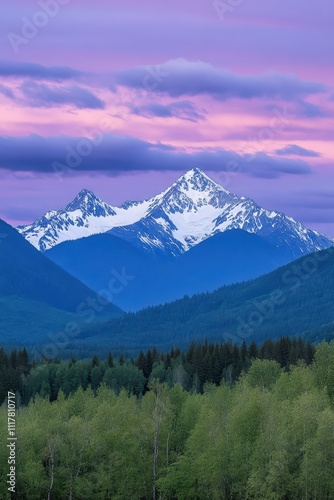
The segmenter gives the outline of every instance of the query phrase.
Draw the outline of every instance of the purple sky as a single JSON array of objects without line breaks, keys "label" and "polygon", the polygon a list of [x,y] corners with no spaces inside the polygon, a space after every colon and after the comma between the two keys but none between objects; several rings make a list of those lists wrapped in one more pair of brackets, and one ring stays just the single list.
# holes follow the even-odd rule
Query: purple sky
[{"label": "purple sky", "polygon": [[334,220],[333,119],[334,113],[333,32],[334,4],[331,0],[312,2],[288,0],[273,3],[266,0],[221,1],[203,0],[138,1],[66,0],[18,0],[0,7],[0,113],[0,216],[14,225],[31,222],[48,210],[58,208],[69,202],[81,188],[90,188],[110,204],[119,204],[128,199],[143,199],[158,193],[189,168],[199,166],[220,183],[240,195],[250,196],[265,207],[283,211],[309,226],[334,237]]}]

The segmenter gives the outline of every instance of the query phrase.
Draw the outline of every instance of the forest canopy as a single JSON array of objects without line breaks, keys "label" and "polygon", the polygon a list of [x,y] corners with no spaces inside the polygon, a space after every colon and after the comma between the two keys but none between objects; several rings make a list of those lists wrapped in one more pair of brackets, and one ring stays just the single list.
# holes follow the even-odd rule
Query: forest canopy
[{"label": "forest canopy", "polygon": [[[89,387],[69,390],[67,397],[61,388],[55,400],[50,401],[50,395],[35,395],[28,404],[20,406],[17,415],[18,460],[17,497],[21,500],[34,498],[113,499],[164,499],[168,500],[219,499],[324,499],[334,497],[334,369],[334,344],[322,343],[317,346],[310,363],[300,359],[293,364],[271,359],[253,357],[235,381],[222,376],[220,383],[206,382],[202,387],[185,389],[186,379],[159,382],[162,366],[153,366],[148,381],[143,373],[143,391],[127,387],[114,388],[112,380],[104,380],[95,390],[90,383]],[[92,370],[106,362],[110,369],[125,366],[139,369],[136,364],[122,359],[115,362],[110,355],[106,361],[91,360]],[[1,478],[7,475],[6,447],[0,447],[0,466]],[[57,365],[49,362],[32,369],[29,373]],[[0,492],[2,499],[10,498],[3,481]],[[7,421],[6,404],[1,407],[1,422]],[[0,426],[1,442],[6,440],[6,426]],[[186,355],[176,351],[176,359]],[[203,346],[193,345],[194,352]],[[69,366],[68,361],[57,366]],[[72,367],[79,363],[72,360]]]}]

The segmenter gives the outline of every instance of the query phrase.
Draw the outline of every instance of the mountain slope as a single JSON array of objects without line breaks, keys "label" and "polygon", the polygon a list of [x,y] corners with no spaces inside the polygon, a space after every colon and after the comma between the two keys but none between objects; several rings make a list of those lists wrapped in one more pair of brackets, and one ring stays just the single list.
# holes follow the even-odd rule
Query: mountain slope
[{"label": "mountain slope", "polygon": [[[168,270],[168,274],[173,276],[174,288],[180,290],[189,295],[204,291],[212,291],[224,285],[250,280],[273,270],[290,261],[290,255],[288,251],[284,252],[257,235],[238,229],[233,229],[222,233],[218,233],[195,246],[173,261]],[[172,267],[173,273],[169,272]]]},{"label": "mountain slope", "polygon": [[[57,343],[54,339],[60,332],[66,332],[69,325],[78,325],[78,333],[81,329],[80,322],[84,325],[84,321],[74,313],[68,312],[49,306],[48,304],[27,299],[11,296],[0,296],[0,338],[1,346],[6,346],[6,348],[16,348],[21,345],[32,346],[38,346],[38,352],[42,353],[47,345]],[[60,344],[64,343],[64,333],[59,339]],[[44,354],[52,355],[49,351]]]},{"label": "mountain slope", "polygon": [[39,250],[45,251],[63,242],[108,232],[129,242],[141,250],[159,255],[178,256],[213,235],[233,229],[239,229],[259,235],[273,245],[281,249],[283,253],[289,252],[291,260],[307,253],[326,248],[333,242],[317,232],[306,229],[303,225],[280,213],[266,210],[257,205],[254,201],[243,197],[239,198],[209,178],[204,172],[195,168],[179,178],[173,185],[157,196],[141,202],[127,202],[121,207],[111,207],[87,190],[81,191],[74,201],[59,211],[51,211],[31,225],[18,228],[22,235]]},{"label": "mountain slope", "polygon": [[249,341],[253,338],[260,342],[266,338],[276,339],[284,335],[302,335],[312,341],[321,339],[320,334],[334,337],[334,247],[327,250],[304,257],[273,272],[249,282],[221,288],[212,293],[195,295],[163,306],[151,307],[134,314],[128,314],[119,320],[112,320],[97,329],[87,328],[79,343],[86,345],[98,342],[111,348],[122,349],[126,352],[133,353],[150,346],[156,346],[163,350],[174,346],[186,346],[193,340],[202,340],[206,338],[212,341],[230,340],[234,342]]},{"label": "mountain slope", "polygon": [[113,303],[125,310],[137,310],[150,304],[156,299],[155,292],[157,285],[161,288],[161,272],[167,259],[160,259],[137,248],[126,241],[108,233],[62,243],[47,251],[45,255],[57,264],[65,269],[88,286],[98,292],[108,288],[110,282],[115,276],[123,273],[129,277],[122,286],[114,288]]},{"label": "mountain slope", "polygon": [[223,285],[251,279],[272,270],[289,261],[289,256],[257,235],[240,230],[231,230],[208,238],[177,258],[167,258],[148,253],[109,233],[89,237],[60,244],[46,252],[47,256],[97,292],[108,287],[113,271],[120,273],[123,268],[131,278],[121,292],[113,295],[113,302],[123,309],[129,311],[174,300],[183,296],[205,291],[211,291]]},{"label": "mountain slope", "polygon": [[[64,270],[52,262],[33,247],[11,226],[0,220],[0,232],[2,236],[0,240],[0,297],[15,297],[39,302],[58,309],[69,312],[76,312],[79,306],[83,304],[88,305],[88,300],[97,298],[94,292]],[[105,312],[117,315],[121,313],[120,309],[108,303],[105,307]]]}]

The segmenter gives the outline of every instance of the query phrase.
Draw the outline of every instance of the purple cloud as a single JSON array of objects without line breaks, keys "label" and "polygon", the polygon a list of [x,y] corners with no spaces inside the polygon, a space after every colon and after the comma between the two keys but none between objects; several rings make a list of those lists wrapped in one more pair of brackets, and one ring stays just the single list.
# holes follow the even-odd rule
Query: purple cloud
[{"label": "purple cloud", "polygon": [[0,84],[0,93],[4,95],[9,98],[14,99],[15,97],[15,96],[12,90],[8,87],[4,85]]},{"label": "purple cloud", "polygon": [[57,172],[68,174],[79,172],[104,172],[110,175],[117,175],[123,172],[148,171],[165,171],[169,170],[184,171],[197,166],[205,170],[239,172],[254,177],[275,179],[284,174],[306,175],[311,172],[310,166],[302,160],[284,159],[260,153],[253,155],[240,155],[232,151],[221,149],[203,148],[190,152],[169,145],[158,143],[150,143],[133,137],[110,134],[90,139],[80,137],[67,137],[63,136],[46,138],[36,135],[32,135],[25,137],[0,137],[0,147],[1,151],[0,168],[15,171],[29,171],[42,173]]},{"label": "purple cloud", "polygon": [[[295,118],[321,118],[330,116],[331,113],[329,109],[326,110],[321,107],[320,106],[302,99],[296,99],[293,108],[293,114]],[[268,104],[263,107],[267,111],[272,111],[272,104]]]},{"label": "purple cloud", "polygon": [[322,156],[318,152],[301,147],[302,146],[294,145],[291,144],[281,149],[276,150],[275,153],[276,154],[280,156],[290,156],[292,155],[304,157],[318,157]]},{"label": "purple cloud", "polygon": [[329,114],[328,110],[324,110],[319,106],[309,102],[305,101],[300,101],[298,104],[298,108],[297,113],[299,117],[312,118],[316,118],[329,116]]},{"label": "purple cloud", "polygon": [[159,117],[165,118],[174,117],[195,122],[206,119],[204,115],[205,111],[202,110],[202,114],[198,112],[195,105],[189,101],[181,101],[177,102],[172,102],[168,104],[152,103],[144,104],[146,105],[136,106],[130,103],[128,106],[132,114],[142,116],[146,118]]},{"label": "purple cloud", "polygon": [[327,87],[321,83],[303,80],[294,75],[275,72],[266,73],[258,76],[248,75],[241,76],[225,70],[200,61],[194,62],[179,58],[154,67],[147,67],[143,66],[121,72],[116,75],[116,80],[119,85],[131,88],[143,88],[149,91],[156,91],[165,93],[173,97],[203,95],[209,95],[218,100],[226,100],[232,98],[250,99],[255,98],[264,98],[294,100],[303,98],[313,94],[318,94],[326,91]]},{"label": "purple cloud", "polygon": [[26,104],[35,107],[47,107],[58,106],[66,104],[71,104],[80,109],[104,109],[104,102],[97,97],[92,93],[84,88],[74,85],[67,87],[53,86],[40,83],[36,83],[28,80],[21,85],[21,90],[28,101]]},{"label": "purple cloud", "polygon": [[0,76],[5,77],[25,77],[41,79],[56,80],[65,80],[81,76],[83,73],[68,67],[62,66],[47,67],[40,64],[24,62],[20,62],[1,60],[0,63]]}]

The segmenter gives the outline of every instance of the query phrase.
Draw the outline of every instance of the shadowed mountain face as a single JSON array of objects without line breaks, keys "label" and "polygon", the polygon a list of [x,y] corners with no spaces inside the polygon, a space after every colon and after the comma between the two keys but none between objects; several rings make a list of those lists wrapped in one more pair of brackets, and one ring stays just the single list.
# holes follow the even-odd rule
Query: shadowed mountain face
[{"label": "shadowed mountain face", "polygon": [[45,253],[48,257],[98,292],[106,288],[109,281],[115,273],[125,272],[129,279],[122,292],[114,296],[114,302],[124,310],[136,310],[149,305],[155,305],[203,291],[211,291],[222,285],[251,279],[272,270],[289,261],[289,252],[284,253],[257,235],[240,230],[233,230],[219,233],[197,245],[177,258],[168,258],[163,254],[157,255],[145,252],[123,240],[110,234],[104,234],[60,244]]},{"label": "shadowed mountain face", "polygon": [[[14,297],[39,302],[58,309],[69,312],[76,312],[80,304],[86,303],[89,298],[96,301],[96,294],[90,289],[63,269],[52,262],[31,245],[11,226],[0,220],[0,297]],[[105,311],[116,315],[122,312],[113,304],[106,304]]]}]

